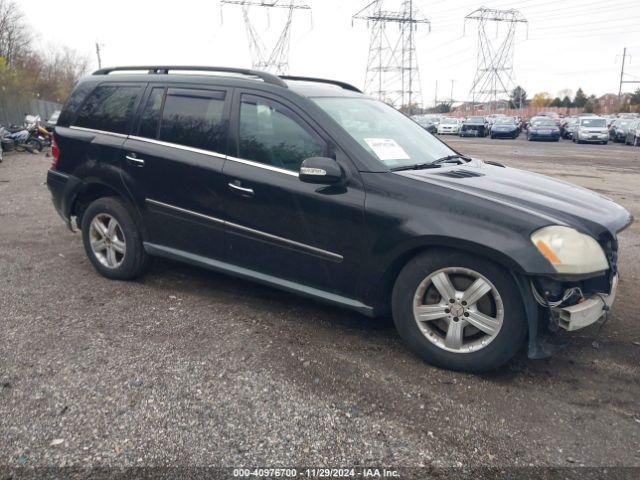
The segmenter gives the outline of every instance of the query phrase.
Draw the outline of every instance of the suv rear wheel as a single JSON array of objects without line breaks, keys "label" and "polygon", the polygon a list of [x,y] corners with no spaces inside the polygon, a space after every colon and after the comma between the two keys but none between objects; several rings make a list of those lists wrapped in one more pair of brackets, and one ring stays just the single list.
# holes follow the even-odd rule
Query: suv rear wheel
[{"label": "suv rear wheel", "polygon": [[87,208],[82,217],[82,236],[86,253],[96,270],[104,276],[112,279],[125,280],[133,279],[143,273],[148,262],[148,257],[144,249],[139,229],[125,202],[116,197],[104,197],[93,201]]},{"label": "suv rear wheel", "polygon": [[459,252],[441,250],[420,255],[407,264],[399,275],[393,290],[392,305],[394,322],[400,334],[413,350],[427,362],[445,368],[464,371],[484,371],[497,368],[512,358],[523,344],[526,334],[526,320],[520,295],[511,275],[500,267],[486,260]]}]

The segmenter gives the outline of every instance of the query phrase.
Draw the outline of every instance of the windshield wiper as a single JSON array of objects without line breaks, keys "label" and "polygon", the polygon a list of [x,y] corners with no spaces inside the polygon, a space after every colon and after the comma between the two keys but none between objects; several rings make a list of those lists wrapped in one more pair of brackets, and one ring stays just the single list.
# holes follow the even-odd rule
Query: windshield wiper
[{"label": "windshield wiper", "polygon": [[456,154],[454,155],[449,155],[428,163],[420,163],[396,167],[389,169],[392,171],[418,170],[432,168],[437,168],[443,164],[455,159],[461,159],[467,161],[467,162],[471,160],[471,158],[463,155]]},{"label": "windshield wiper", "polygon": [[391,168],[390,170],[393,171],[416,170],[431,168],[434,168],[438,166],[431,162],[429,163],[422,163],[407,165],[396,167]]},{"label": "windshield wiper", "polygon": [[463,155],[457,154],[453,154],[455,155],[449,155],[438,159],[430,163],[432,164],[429,165],[441,165],[441,164],[449,162],[450,160],[459,159],[467,161],[471,161],[471,158]]},{"label": "windshield wiper", "polygon": [[463,160],[470,162],[471,158],[464,155],[449,155],[427,163],[415,163],[411,165],[403,165],[400,167],[395,167],[390,170],[393,172],[398,172],[402,170],[422,170],[426,168],[436,168],[449,161],[458,159]]}]

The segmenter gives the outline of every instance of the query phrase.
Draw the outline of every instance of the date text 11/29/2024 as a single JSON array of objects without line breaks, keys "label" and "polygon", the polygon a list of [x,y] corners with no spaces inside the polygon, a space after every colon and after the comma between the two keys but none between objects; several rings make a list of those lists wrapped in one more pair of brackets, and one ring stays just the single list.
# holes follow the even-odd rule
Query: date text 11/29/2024
[{"label": "date text 11/29/2024", "polygon": [[400,478],[398,470],[381,468],[308,468],[304,469],[288,468],[237,468],[233,470],[233,477],[242,478],[248,478],[252,477],[261,478],[293,478],[297,477],[310,478]]}]

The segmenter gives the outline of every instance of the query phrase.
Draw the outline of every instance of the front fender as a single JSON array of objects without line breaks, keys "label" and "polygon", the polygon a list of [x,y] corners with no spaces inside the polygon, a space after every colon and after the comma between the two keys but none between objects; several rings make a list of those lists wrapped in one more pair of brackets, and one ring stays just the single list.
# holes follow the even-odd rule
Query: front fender
[{"label": "front fender", "polygon": [[[362,289],[361,294],[367,304],[374,306],[375,311],[385,311],[388,307],[389,296],[392,290],[396,278],[400,271],[413,257],[426,250],[440,248],[454,249],[488,259],[500,265],[506,270],[518,276],[527,276],[532,269],[541,270],[548,274],[554,274],[552,267],[543,262],[537,267],[532,266],[533,262],[531,258],[540,255],[535,252],[530,253],[524,258],[511,256],[489,244],[480,243],[456,237],[436,235],[420,235],[398,244],[385,255],[370,262],[366,262],[369,271],[363,273]],[[370,282],[365,279],[378,278],[379,282]],[[533,246],[529,247],[533,250]]]}]

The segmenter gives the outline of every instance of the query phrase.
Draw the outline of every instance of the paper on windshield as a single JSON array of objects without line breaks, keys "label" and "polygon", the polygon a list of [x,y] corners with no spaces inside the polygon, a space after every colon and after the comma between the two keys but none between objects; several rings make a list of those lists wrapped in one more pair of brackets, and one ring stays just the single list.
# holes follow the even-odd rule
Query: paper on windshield
[{"label": "paper on windshield", "polygon": [[393,139],[377,138],[364,138],[364,140],[378,157],[381,161],[400,160],[409,160],[410,158],[403,148]]}]

